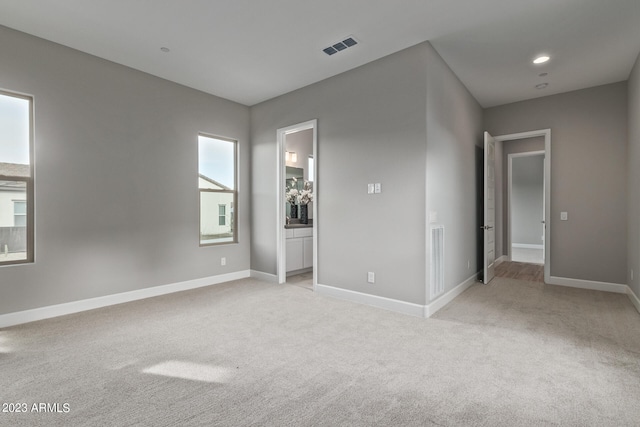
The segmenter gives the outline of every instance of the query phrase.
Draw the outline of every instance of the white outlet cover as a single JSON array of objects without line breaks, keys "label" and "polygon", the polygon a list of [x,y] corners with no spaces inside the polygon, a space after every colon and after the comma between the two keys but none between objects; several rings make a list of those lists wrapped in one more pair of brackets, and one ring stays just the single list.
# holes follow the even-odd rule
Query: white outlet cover
[{"label": "white outlet cover", "polygon": [[373,272],[368,272],[368,283],[375,283],[375,273]]},{"label": "white outlet cover", "polygon": [[560,219],[564,221],[568,220],[568,213],[566,212],[561,212]]},{"label": "white outlet cover", "polygon": [[374,185],[375,193],[378,194],[376,193],[381,193],[381,183],[375,183]]}]

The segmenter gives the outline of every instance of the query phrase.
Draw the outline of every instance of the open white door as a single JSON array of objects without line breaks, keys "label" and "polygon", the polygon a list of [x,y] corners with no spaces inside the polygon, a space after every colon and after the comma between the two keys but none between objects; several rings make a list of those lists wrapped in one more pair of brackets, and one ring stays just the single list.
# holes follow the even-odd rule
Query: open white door
[{"label": "open white door", "polygon": [[483,232],[483,283],[488,284],[493,278],[495,273],[494,269],[495,259],[495,140],[488,132],[484,132],[484,194],[483,199],[484,205]]}]

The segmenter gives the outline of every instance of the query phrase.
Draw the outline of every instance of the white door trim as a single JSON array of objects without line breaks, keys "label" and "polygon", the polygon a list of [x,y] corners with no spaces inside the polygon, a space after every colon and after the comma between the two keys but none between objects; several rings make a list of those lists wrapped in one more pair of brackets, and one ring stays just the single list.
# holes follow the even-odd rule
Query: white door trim
[{"label": "white door trim", "polygon": [[551,258],[551,218],[551,185],[551,129],[544,129],[511,134],[495,136],[495,140],[499,142],[544,136],[545,146],[545,159],[544,163],[545,167],[545,182],[544,186],[545,196],[545,252],[544,279],[547,284],[550,280]]},{"label": "white door trim", "polygon": [[[528,157],[535,156],[544,155],[545,151],[529,151],[531,152],[513,153],[508,154],[508,177],[507,208],[507,216],[508,226],[506,231],[507,233],[507,240],[509,244],[507,256],[509,260],[512,260],[512,253],[511,249],[514,245],[512,241],[513,231],[512,208],[512,183],[513,161],[514,158]],[[536,248],[541,245],[522,245],[519,247],[525,247],[527,246]],[[544,252],[544,244],[547,242],[543,242],[543,254]]]},{"label": "white door trim", "polygon": [[314,166],[313,189],[314,202],[313,203],[313,286],[315,291],[317,282],[318,260],[317,242],[318,230],[318,217],[317,213],[318,201],[318,167],[317,144],[317,119],[313,119],[305,122],[278,129],[277,132],[277,177],[276,181],[277,219],[276,223],[277,249],[277,270],[276,272],[278,284],[282,284],[286,282],[286,240],[285,229],[286,203],[284,191],[286,184],[285,143],[285,138],[287,134],[309,129],[313,129],[313,146]]}]

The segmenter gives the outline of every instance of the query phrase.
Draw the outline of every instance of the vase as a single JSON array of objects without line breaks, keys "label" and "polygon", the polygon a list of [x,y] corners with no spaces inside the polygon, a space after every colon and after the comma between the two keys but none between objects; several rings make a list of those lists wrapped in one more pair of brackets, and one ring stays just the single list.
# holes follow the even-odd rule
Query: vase
[{"label": "vase", "polygon": [[298,218],[298,206],[294,204],[291,204],[290,209],[290,218]]},{"label": "vase", "polygon": [[301,223],[306,224],[308,224],[308,205],[306,204],[302,204],[304,205],[300,205],[300,217]]}]

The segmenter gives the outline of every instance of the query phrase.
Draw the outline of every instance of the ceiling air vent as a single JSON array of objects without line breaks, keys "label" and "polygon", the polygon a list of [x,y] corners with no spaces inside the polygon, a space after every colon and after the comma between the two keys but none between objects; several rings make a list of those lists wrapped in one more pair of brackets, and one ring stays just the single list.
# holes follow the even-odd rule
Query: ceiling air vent
[{"label": "ceiling air vent", "polygon": [[323,52],[330,56],[334,54],[356,45],[358,43],[353,37],[349,37],[344,40],[323,49]]}]

